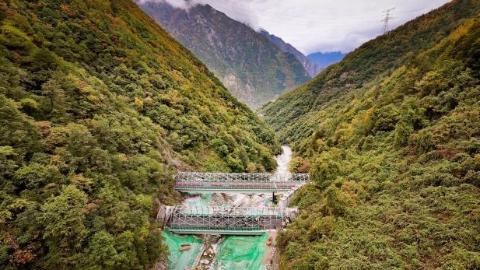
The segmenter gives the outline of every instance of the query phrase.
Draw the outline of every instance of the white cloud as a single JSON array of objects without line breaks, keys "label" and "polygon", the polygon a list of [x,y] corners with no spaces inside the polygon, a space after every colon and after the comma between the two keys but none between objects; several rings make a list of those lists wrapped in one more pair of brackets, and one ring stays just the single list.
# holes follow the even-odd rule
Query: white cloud
[{"label": "white cloud", "polygon": [[137,0],[135,1],[141,4],[148,2],[167,2],[174,7],[183,9],[187,9],[197,4],[196,2],[188,0]]},{"label": "white cloud", "polygon": [[223,0],[135,0],[140,3],[151,2],[166,2],[175,7],[189,10],[188,9],[198,4],[208,4],[220,11],[226,14],[231,18],[238,21],[242,22],[250,26],[256,30],[260,29],[259,28],[259,23],[257,17],[257,13],[253,11],[254,5],[253,7],[249,1]]},{"label": "white cloud", "polygon": [[369,40],[382,33],[383,29],[382,19],[384,10],[395,7],[392,13],[391,27],[396,27],[449,1],[447,0],[187,0],[149,0],[153,1],[166,1],[177,7],[187,8],[194,4],[209,4],[216,9],[225,13],[234,19],[245,23],[256,29],[262,28],[282,38],[303,52],[308,53],[320,51],[339,51],[348,52]]}]

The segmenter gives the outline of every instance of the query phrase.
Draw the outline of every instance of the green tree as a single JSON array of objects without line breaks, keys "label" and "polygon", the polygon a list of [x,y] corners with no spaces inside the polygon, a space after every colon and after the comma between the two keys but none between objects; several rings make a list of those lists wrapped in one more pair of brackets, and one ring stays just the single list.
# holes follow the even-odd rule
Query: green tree
[{"label": "green tree", "polygon": [[310,176],[312,180],[321,190],[325,190],[329,186],[330,186],[340,174],[340,166],[339,161],[340,157],[338,154],[338,149],[330,152],[322,152],[313,162],[312,167],[310,171]]},{"label": "green tree", "polygon": [[42,187],[49,183],[60,183],[63,177],[55,166],[47,166],[37,163],[33,163],[22,167],[16,171],[14,177],[15,185],[29,189],[34,189]]},{"label": "green tree", "polygon": [[115,242],[114,237],[105,231],[101,231],[94,234],[89,242],[88,249],[88,253],[85,262],[87,262],[89,265],[88,269],[99,269],[115,269],[116,264],[119,259],[119,256],[115,247]]},{"label": "green tree", "polygon": [[65,187],[59,195],[50,199],[41,206],[41,214],[39,218],[39,223],[44,227],[43,234],[43,238],[48,241],[50,247],[57,251],[72,252],[81,248],[83,241],[87,235],[88,232],[85,226],[85,215],[83,210],[87,201],[87,195],[72,185]]},{"label": "green tree", "polygon": [[413,132],[414,131],[412,126],[404,121],[399,121],[396,125],[394,132],[394,144],[398,147],[402,147],[407,145],[409,138],[409,137]]}]

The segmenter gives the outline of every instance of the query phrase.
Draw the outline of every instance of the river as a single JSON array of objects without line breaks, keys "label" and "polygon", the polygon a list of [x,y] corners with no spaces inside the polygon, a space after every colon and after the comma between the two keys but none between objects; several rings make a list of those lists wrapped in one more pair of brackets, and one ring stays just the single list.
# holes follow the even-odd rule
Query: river
[{"label": "river", "polygon": [[[234,270],[238,269],[259,270],[263,270],[270,269],[270,264],[272,261],[272,245],[274,233],[270,234],[266,233],[260,236],[247,236],[201,237],[190,235],[184,236],[176,235],[166,231],[163,235],[170,252],[168,270],[182,270],[191,269],[196,266],[199,270]],[[191,207],[225,206],[238,207],[258,207],[273,206],[272,194],[216,193],[203,193],[201,194],[191,194],[184,200],[183,205]],[[282,154],[276,157],[276,159],[278,165],[274,175],[285,175],[289,174],[288,166],[292,156],[292,152],[289,146],[282,146]]]}]

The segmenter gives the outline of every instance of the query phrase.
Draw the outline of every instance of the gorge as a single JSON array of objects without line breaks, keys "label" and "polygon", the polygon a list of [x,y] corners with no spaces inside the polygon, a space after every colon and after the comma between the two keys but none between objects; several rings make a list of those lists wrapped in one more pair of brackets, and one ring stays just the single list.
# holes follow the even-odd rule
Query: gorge
[{"label": "gorge", "polygon": [[[186,269],[277,269],[286,270],[359,269],[480,269],[480,8],[480,0],[454,0],[361,45],[342,59],[311,78],[314,70],[289,45],[266,32],[262,34],[203,3],[188,11],[160,5],[143,5],[131,0],[9,0],[0,2],[0,269]],[[277,231],[257,226],[262,218],[249,213],[234,233],[257,231],[258,235],[226,235],[218,226],[192,228],[183,236],[179,223],[160,223],[160,208],[171,205],[180,215],[184,209],[196,209],[196,218],[208,219],[205,209],[221,206],[227,218],[243,207],[261,212],[271,206],[282,210],[272,218]],[[208,185],[177,181],[182,172],[197,172]],[[227,83],[230,75],[246,69],[248,78],[233,78],[241,93]],[[182,27],[164,31],[166,16]],[[219,50],[224,53],[210,62],[206,59]],[[227,56],[238,65],[230,66],[222,62]],[[192,185],[203,192],[185,193]],[[244,184],[253,175],[262,181]],[[282,181],[299,178],[310,181]],[[251,87],[261,91],[243,91]],[[232,175],[244,180],[235,182]]]}]

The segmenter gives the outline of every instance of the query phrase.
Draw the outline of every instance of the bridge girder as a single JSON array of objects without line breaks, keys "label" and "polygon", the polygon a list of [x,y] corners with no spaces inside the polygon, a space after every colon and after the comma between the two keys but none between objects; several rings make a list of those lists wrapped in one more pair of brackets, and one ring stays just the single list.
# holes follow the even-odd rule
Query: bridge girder
[{"label": "bridge girder", "polygon": [[284,176],[277,175],[266,173],[207,173],[181,172],[175,176],[175,189],[180,191],[189,192],[201,191],[202,192],[244,192],[254,193],[273,192],[288,191],[297,188],[309,181],[308,174],[291,174]]},{"label": "bridge girder", "polygon": [[175,177],[176,182],[213,182],[236,183],[260,183],[283,182],[300,182],[300,183],[309,181],[309,174],[286,174],[284,175],[268,173],[211,173],[189,172],[178,172]]},{"label": "bridge girder", "polygon": [[294,218],[297,212],[296,208],[233,208],[211,207],[190,208],[182,207],[177,207],[167,221],[166,226],[172,231],[178,233],[188,233],[195,232],[199,234],[231,234],[254,235],[266,231],[280,228],[286,225],[290,220]]}]

